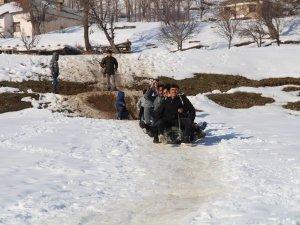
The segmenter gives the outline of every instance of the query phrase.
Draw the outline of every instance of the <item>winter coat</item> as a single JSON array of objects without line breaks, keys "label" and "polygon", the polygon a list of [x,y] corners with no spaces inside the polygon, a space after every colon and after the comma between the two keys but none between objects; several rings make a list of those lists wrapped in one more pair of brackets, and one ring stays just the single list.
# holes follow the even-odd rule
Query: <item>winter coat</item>
[{"label": "winter coat", "polygon": [[123,91],[119,91],[118,94],[116,104],[116,109],[117,119],[128,119],[129,114],[127,108],[126,110],[125,93]]},{"label": "winter coat", "polygon": [[196,111],[194,107],[185,94],[180,94],[178,95],[182,102],[184,111],[183,113],[185,117],[190,118],[191,122],[193,123],[195,119],[196,113]]},{"label": "winter coat", "polygon": [[54,76],[58,77],[59,73],[58,57],[58,53],[54,52],[52,56],[52,58],[50,62],[50,65],[51,75]]},{"label": "winter coat", "polygon": [[[186,117],[190,118],[192,122],[194,121],[195,117],[195,109],[191,103],[185,95],[178,95],[173,99],[169,97],[162,101],[158,108],[155,112],[156,119],[162,119],[166,121],[172,121],[178,119],[178,115],[181,118],[186,118]],[[178,113],[178,108],[182,108],[184,109],[183,113]]]},{"label": "winter coat", "polygon": [[149,88],[144,95],[145,101],[144,107],[150,107],[150,108],[154,107],[154,101],[157,96],[157,93],[155,89]]},{"label": "winter coat", "polygon": [[170,97],[169,97],[163,101],[155,112],[155,117],[157,120],[162,119],[166,121],[172,121],[177,119],[178,117],[178,110],[179,108],[183,108],[183,104],[179,96],[177,96],[173,99]]},{"label": "winter coat", "polygon": [[116,59],[117,58],[107,56],[103,58],[100,64],[104,69],[104,74],[113,75],[115,74],[115,70],[119,69],[118,68],[118,63]]},{"label": "winter coat", "polygon": [[142,107],[144,107],[146,99],[145,101],[145,99],[143,95],[142,97],[140,97],[137,103],[137,105],[136,105],[138,110]]},{"label": "winter coat", "polygon": [[123,91],[119,91],[118,94],[116,104],[116,108],[123,107],[127,106],[126,105],[125,100],[125,93]]},{"label": "winter coat", "polygon": [[154,111],[156,111],[160,105],[161,103],[164,99],[165,98],[158,95],[154,100],[154,104],[153,102],[154,107]]}]

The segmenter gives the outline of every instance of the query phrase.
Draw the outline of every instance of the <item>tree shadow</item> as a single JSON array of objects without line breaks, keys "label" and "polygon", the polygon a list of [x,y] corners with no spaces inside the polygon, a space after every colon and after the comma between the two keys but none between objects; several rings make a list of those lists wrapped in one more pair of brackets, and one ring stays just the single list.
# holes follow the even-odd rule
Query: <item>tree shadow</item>
[{"label": "tree shadow", "polygon": [[291,26],[289,26],[288,30],[282,33],[282,36],[286,36],[295,31],[297,27],[298,25],[299,27],[300,22],[298,19],[296,22],[295,20]]},{"label": "tree shadow", "polygon": [[146,44],[144,43],[152,42],[152,41],[154,42],[158,40],[159,38],[159,31],[156,29],[158,28],[154,28],[149,31],[151,32],[147,32],[142,34],[138,36],[138,38],[133,40],[132,42],[134,43],[133,48],[133,52],[142,52],[142,51],[153,47],[150,43],[149,46]]}]

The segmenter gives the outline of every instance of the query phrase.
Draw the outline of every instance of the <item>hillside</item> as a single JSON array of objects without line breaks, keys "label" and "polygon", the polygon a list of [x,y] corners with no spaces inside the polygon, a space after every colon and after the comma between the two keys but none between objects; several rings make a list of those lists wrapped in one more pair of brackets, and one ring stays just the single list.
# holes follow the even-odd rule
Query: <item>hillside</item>
[{"label": "hillside", "polygon": [[[50,56],[0,54],[0,105],[7,104],[9,97],[21,96],[22,102],[30,103],[32,108],[0,114],[0,224],[11,225],[38,225],[42,224],[91,225],[201,225],[205,224],[228,225],[266,224],[271,225],[300,225],[300,181],[299,136],[300,130],[299,111],[283,108],[288,103],[300,103],[299,87],[300,69],[299,60],[300,45],[293,44],[258,48],[252,45],[227,49],[225,41],[215,34],[213,22],[201,23],[202,30],[192,40],[205,44],[207,48],[189,50],[181,52],[171,52],[175,46],[165,46],[158,38],[159,23],[134,23],[136,29],[118,30],[117,42],[131,39],[134,53],[116,56],[120,65],[117,83],[128,95],[136,93],[127,87],[142,79],[162,76],[166,80],[175,78],[178,83],[195,92],[189,99],[198,111],[195,122],[208,122],[205,139],[199,141],[197,146],[191,148],[177,147],[153,143],[151,138],[142,132],[136,120],[120,121],[100,117],[91,109],[89,117],[68,111],[77,104],[86,109],[76,94],[85,97],[87,93],[103,88],[104,79],[99,69],[98,61],[104,55],[61,56],[59,63],[61,70],[61,94],[49,94],[50,79],[48,67]],[[70,45],[74,46],[83,45],[82,27],[75,27],[67,30],[43,35],[40,44],[45,46]],[[244,103],[257,95],[274,100],[264,104],[241,108],[228,108],[210,98],[227,94],[230,100],[234,100],[237,93],[243,93],[237,101]],[[282,40],[299,40],[300,18],[290,19],[282,35]],[[106,44],[104,36],[93,27],[92,42]],[[0,45],[18,45],[18,39],[0,39]],[[243,43],[245,39],[236,39],[234,43]],[[186,48],[196,43],[185,43]],[[72,99],[73,106],[66,98]],[[222,74],[215,77],[212,73]],[[85,82],[92,82],[91,87]],[[104,100],[99,96],[99,103]]]}]

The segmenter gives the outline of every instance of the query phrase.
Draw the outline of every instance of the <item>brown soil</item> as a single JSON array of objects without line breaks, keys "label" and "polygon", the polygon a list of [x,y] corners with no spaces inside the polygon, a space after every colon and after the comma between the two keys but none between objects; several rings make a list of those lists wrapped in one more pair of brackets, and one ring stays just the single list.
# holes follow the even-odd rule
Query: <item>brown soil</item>
[{"label": "brown soil", "polygon": [[[195,74],[194,78],[188,78],[181,80],[175,80],[171,78],[163,77],[159,78],[162,83],[174,83],[178,84],[182,91],[188,95],[195,95],[199,93],[206,93],[215,90],[219,90],[225,92],[233,88],[240,87],[260,87],[271,86],[294,85],[300,85],[300,78],[274,78],[259,80],[253,80],[240,76],[212,74]],[[85,111],[82,115],[96,116],[97,118],[115,118],[115,104],[117,92],[109,92],[101,91],[101,85],[98,83],[82,83],[59,81],[59,94],[65,95],[67,99],[77,102],[73,108],[74,110],[80,108],[80,111]],[[274,102],[274,100],[269,98],[265,98],[258,94],[252,93],[244,93],[241,92],[232,94],[213,94],[207,95],[211,100],[227,108],[248,108],[257,105],[264,105],[268,103]],[[136,105],[138,98],[142,95],[141,91],[149,87],[150,82],[150,78],[135,77],[133,83],[125,87],[118,87],[125,91],[127,107],[132,118],[137,118]],[[51,81],[33,81],[15,82],[1,81],[0,86],[18,88],[25,93],[29,89],[37,93],[47,93],[51,92]],[[1,95],[0,113],[19,110],[24,108],[31,107],[30,103],[20,101],[20,99],[26,96],[31,96],[32,94],[15,94],[6,93]],[[284,108],[300,111],[296,103],[290,103]],[[91,115],[82,107],[89,107],[89,110],[94,109],[102,112],[100,117],[94,111]],[[300,87],[291,86],[283,89],[285,91],[298,91]]]},{"label": "brown soil", "polygon": [[33,98],[37,100],[39,97],[39,95],[35,94],[25,94],[7,93],[1,93],[0,96],[0,113],[10,112],[13,111],[17,111],[28,108],[32,107],[31,102],[26,102],[20,100],[25,97],[29,97]]},{"label": "brown soil", "polygon": [[290,102],[286,105],[283,106],[284,108],[297,111],[300,111],[300,101],[296,102]]},{"label": "brown soil", "polygon": [[222,106],[229,108],[233,108],[237,109],[242,108],[249,108],[255,106],[262,106],[268,103],[272,103],[276,101],[275,100],[271,98],[262,97],[260,94],[253,93],[235,92],[237,93],[227,94],[211,94],[207,95],[208,98],[213,101]]}]

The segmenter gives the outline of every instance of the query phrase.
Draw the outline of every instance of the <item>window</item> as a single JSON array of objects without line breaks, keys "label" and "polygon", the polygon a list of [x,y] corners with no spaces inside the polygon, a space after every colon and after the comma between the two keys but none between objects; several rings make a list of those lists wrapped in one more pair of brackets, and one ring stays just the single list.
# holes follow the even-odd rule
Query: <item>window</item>
[{"label": "window", "polygon": [[256,5],[252,4],[253,5],[249,5],[249,12],[251,13],[256,12]]},{"label": "window", "polygon": [[21,22],[14,22],[13,25],[13,32],[21,32],[20,23]]}]

